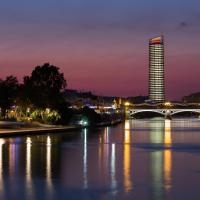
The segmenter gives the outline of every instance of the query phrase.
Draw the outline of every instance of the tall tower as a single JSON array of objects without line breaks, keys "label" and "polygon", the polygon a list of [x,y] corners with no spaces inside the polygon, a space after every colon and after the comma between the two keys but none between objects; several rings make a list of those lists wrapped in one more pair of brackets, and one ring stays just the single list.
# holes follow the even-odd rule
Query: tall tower
[{"label": "tall tower", "polygon": [[151,101],[158,102],[163,102],[165,99],[165,95],[164,76],[164,41],[163,36],[158,37],[154,38],[153,38],[149,40],[149,98]]}]

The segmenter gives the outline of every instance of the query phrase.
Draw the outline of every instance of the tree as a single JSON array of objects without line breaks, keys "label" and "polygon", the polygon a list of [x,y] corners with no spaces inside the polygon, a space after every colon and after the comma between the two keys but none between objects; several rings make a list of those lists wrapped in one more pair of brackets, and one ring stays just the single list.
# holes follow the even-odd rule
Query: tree
[{"label": "tree", "polygon": [[187,96],[184,96],[183,98],[183,102],[188,103],[200,103],[200,92],[196,92],[196,93],[191,94]]},{"label": "tree", "polygon": [[88,123],[91,125],[95,124],[99,122],[100,122],[100,115],[98,114],[92,109],[86,106],[82,108],[81,113],[86,120],[87,118]]},{"label": "tree", "polygon": [[14,105],[16,99],[19,87],[18,81],[16,77],[12,76],[7,76],[5,80],[0,79],[0,105],[3,117],[5,117],[6,113],[6,110],[12,108],[10,107]]},{"label": "tree", "polygon": [[58,104],[62,103],[64,100],[62,94],[62,90],[63,90],[67,87],[66,81],[63,74],[59,72],[59,68],[48,63],[43,64],[45,65],[35,67],[35,68],[32,72],[31,76],[26,76],[24,77],[24,81],[23,92],[26,97],[25,99],[33,104],[35,107],[40,108],[50,108],[54,109],[56,108]]}]

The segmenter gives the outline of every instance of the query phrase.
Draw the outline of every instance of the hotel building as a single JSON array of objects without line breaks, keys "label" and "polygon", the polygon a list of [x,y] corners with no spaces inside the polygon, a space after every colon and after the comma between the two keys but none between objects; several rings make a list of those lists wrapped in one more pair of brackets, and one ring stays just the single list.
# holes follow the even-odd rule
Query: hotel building
[{"label": "hotel building", "polygon": [[164,41],[162,36],[160,37],[158,37],[150,39],[149,44],[149,99],[153,102],[163,102],[165,99],[165,95],[164,76]]}]

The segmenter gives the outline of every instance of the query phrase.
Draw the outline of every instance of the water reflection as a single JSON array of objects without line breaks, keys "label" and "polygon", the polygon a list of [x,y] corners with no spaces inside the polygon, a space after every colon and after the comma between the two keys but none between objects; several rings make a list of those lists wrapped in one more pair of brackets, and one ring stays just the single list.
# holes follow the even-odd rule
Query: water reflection
[{"label": "water reflection", "polygon": [[117,186],[116,173],[116,148],[115,144],[112,144],[111,151],[111,189],[115,192],[113,192],[115,195],[116,191],[117,190],[115,190]]},{"label": "water reflection", "polygon": [[109,139],[109,129],[111,128],[107,127],[104,129],[104,143],[102,147],[103,149],[104,161],[103,165],[104,163],[104,170],[108,172],[105,173],[108,173],[109,169],[109,146],[110,148]]},{"label": "water reflection", "polygon": [[[172,164],[172,154],[171,149],[170,149],[172,143],[171,132],[171,120],[167,120],[166,118],[165,123],[165,127],[164,142],[165,146],[164,155],[164,186],[166,191],[170,190],[172,182],[171,172]],[[168,146],[169,148],[167,148]]]},{"label": "water reflection", "polygon": [[87,130],[85,127],[84,132],[84,146],[83,161],[83,186],[85,190],[88,186],[88,179],[87,175],[88,177],[88,173],[87,158]]},{"label": "water reflection", "polygon": [[[200,136],[199,132],[181,132],[174,128],[174,121],[162,119],[145,120],[145,129],[137,129],[137,126],[142,127],[143,120],[128,120],[124,123],[117,126],[94,129],[84,129],[75,133],[66,133],[24,137],[0,139],[0,199],[14,199],[15,195],[17,199],[134,199],[143,199],[166,200],[171,199],[176,191],[177,199],[188,199],[187,191],[191,191],[195,193],[195,199],[199,199],[200,195],[198,187],[199,179],[198,173],[200,162],[198,158],[200,145],[198,144],[200,140]],[[190,153],[186,153],[188,146]],[[186,158],[190,162],[185,162]]]},{"label": "water reflection", "polygon": [[32,144],[31,139],[30,137],[27,137],[26,142],[26,183],[28,190],[27,188],[27,192],[28,196],[32,196],[32,182],[31,178],[32,174],[31,169],[31,142]]},{"label": "water reflection", "polygon": [[171,120],[167,119],[165,119],[165,128],[164,137],[164,141],[165,147],[169,147],[168,146],[170,147],[172,143],[171,132]]},{"label": "water reflection", "polygon": [[105,127],[104,130],[103,134],[104,142],[102,146],[101,146],[103,154],[102,167],[102,174],[104,174],[107,176],[104,176],[104,180],[105,182],[109,180],[110,176],[109,177],[110,166],[109,162],[110,158],[110,150],[109,137],[110,129],[109,127]]},{"label": "water reflection", "polygon": [[[164,194],[163,187],[164,185],[165,192],[168,192],[171,187],[172,182],[171,177],[172,158],[172,153],[170,148],[172,143],[171,132],[171,120],[165,119],[166,120],[159,119],[161,120],[152,120],[152,124],[150,121],[150,140],[153,145],[154,145],[156,149],[158,144],[162,148],[151,152],[150,154],[151,162],[151,174],[153,191],[154,191],[153,195],[153,199],[159,199],[159,200],[164,198]],[[162,147],[162,145],[164,150],[163,152]]]},{"label": "water reflection", "polygon": [[124,145],[124,186],[125,192],[128,192],[132,187],[132,183],[130,171],[131,167],[131,153],[130,146],[131,142],[130,131],[130,123],[127,119],[125,122]]},{"label": "water reflection", "polygon": [[156,119],[150,119],[149,121],[150,137],[150,142],[154,144],[163,144],[164,140],[164,119],[160,118]]},{"label": "water reflection", "polygon": [[9,172],[10,176],[13,176],[15,171],[15,167],[17,166],[15,166],[16,156],[16,144],[12,142],[12,139],[10,139],[9,148]]},{"label": "water reflection", "polygon": [[4,189],[3,174],[3,148],[5,143],[4,139],[0,139],[0,192],[2,199],[3,197]]},{"label": "water reflection", "polygon": [[52,145],[50,136],[47,137],[46,148],[47,148],[46,153],[46,173],[47,187],[50,193],[52,193],[53,189],[52,191],[53,188],[52,179],[52,173],[51,175],[52,171],[51,169],[52,165],[52,160],[51,151]]}]

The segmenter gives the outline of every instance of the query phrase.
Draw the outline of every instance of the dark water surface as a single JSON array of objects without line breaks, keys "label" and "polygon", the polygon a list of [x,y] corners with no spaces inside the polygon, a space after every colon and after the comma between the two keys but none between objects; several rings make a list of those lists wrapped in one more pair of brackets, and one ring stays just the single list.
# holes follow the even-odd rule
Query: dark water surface
[{"label": "dark water surface", "polygon": [[95,129],[85,129],[79,132],[20,137],[0,139],[0,199],[69,199],[104,200],[116,199],[161,200],[167,199],[180,200],[200,200],[200,120],[196,119],[175,119],[171,121],[158,118],[146,120],[128,120],[118,126]]}]

